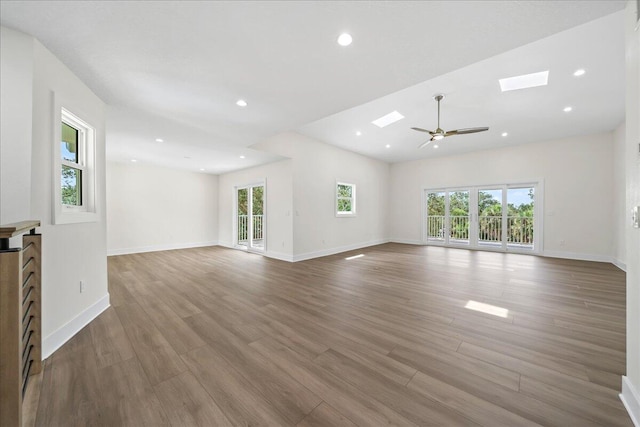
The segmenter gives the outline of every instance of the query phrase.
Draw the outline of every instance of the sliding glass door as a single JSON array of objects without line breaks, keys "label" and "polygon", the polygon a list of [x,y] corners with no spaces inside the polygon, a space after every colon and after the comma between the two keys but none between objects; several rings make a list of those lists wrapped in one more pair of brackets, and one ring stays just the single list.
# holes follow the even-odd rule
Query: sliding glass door
[{"label": "sliding glass door", "polygon": [[448,224],[448,229],[449,243],[454,244],[459,244],[468,245],[470,242],[470,219],[469,190],[456,190],[448,193],[448,202],[449,212],[447,224]]},{"label": "sliding glass door", "polygon": [[507,233],[507,245],[514,248],[532,248],[534,244],[534,221],[535,199],[535,186],[524,186],[522,187],[509,187],[506,191],[508,212],[506,229]]},{"label": "sliding glass door", "polygon": [[529,184],[525,185],[501,185],[461,189],[453,188],[449,189],[425,190],[425,243],[452,246],[465,246],[476,249],[533,252],[539,248],[541,232],[540,226],[535,223],[535,212],[540,209],[536,204],[535,200],[538,184]]},{"label": "sliding glass door", "polygon": [[265,249],[266,234],[265,207],[265,185],[263,183],[244,187],[236,187],[235,242],[236,246],[249,250],[261,252]]},{"label": "sliding glass door", "polygon": [[451,191],[446,190],[442,191],[426,191],[426,198],[427,219],[426,234],[426,238],[428,242],[439,244],[468,245],[470,242],[470,202],[469,198],[470,194],[469,190],[459,190]]},{"label": "sliding glass door", "polygon": [[446,230],[445,226],[446,210],[446,192],[427,192],[427,215],[428,219],[427,224],[427,240],[431,242],[437,242],[442,243],[446,242]]},{"label": "sliding glass door", "polygon": [[477,208],[478,216],[478,246],[502,247],[503,239],[504,241],[502,232],[504,228],[502,222],[503,218],[503,199],[503,188],[497,188],[493,189],[478,189],[478,204]]}]

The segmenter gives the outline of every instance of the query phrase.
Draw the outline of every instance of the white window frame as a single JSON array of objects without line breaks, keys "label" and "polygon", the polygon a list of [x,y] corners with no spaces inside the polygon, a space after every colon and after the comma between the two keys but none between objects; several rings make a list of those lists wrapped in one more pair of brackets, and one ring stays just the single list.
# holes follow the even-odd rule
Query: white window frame
[{"label": "white window frame", "polygon": [[[357,197],[356,188],[356,184],[350,183],[343,181],[336,181],[335,190],[335,213],[336,217],[356,217],[356,195]],[[338,210],[339,200],[351,200],[351,211],[347,212],[342,212]],[[344,197],[339,195],[338,187],[341,185],[346,186],[351,186],[351,197]]]},{"label": "white window frame", "polygon": [[[434,188],[423,188],[422,193],[422,204],[421,208],[422,226],[422,243],[426,245],[432,245],[463,248],[474,250],[508,252],[538,255],[544,254],[544,177],[530,180],[515,180],[508,183],[494,184],[475,184],[467,186]],[[477,211],[478,195],[478,190],[492,188],[506,190],[513,188],[527,187],[532,186],[535,190],[534,218],[536,230],[534,234],[533,250],[510,247],[506,244],[506,227],[504,223],[502,227],[503,235],[503,247],[478,246],[477,239],[477,231],[479,215]],[[448,243],[448,237],[445,242],[429,240],[426,224],[427,220],[427,193],[434,192],[449,192],[464,190],[471,192],[469,198],[471,223],[469,244],[464,245]],[[503,191],[502,205],[507,207],[507,193]],[[449,216],[449,198],[447,193],[446,200],[446,215]],[[507,217],[503,216],[503,222]]]},{"label": "white window frame", "polygon": [[[96,206],[96,163],[95,159],[96,147],[96,132],[95,128],[69,110],[56,103],[54,122],[54,128],[53,139],[54,143],[53,158],[53,220],[53,224],[63,224],[87,222],[94,222],[98,221]],[[64,165],[81,171],[80,177],[82,205],[67,205],[62,203],[62,181],[61,172]],[[63,160],[61,156],[62,122],[78,130],[77,162]]]},{"label": "white window frame", "polygon": [[[233,247],[251,252],[261,254],[267,252],[267,194],[267,179],[266,177],[258,181],[243,185],[237,185],[233,186],[233,204],[232,211]],[[261,248],[249,245],[245,246],[238,243],[238,190],[243,189],[247,189],[248,193],[247,197],[248,205],[247,210],[252,213],[253,209],[253,197],[252,192],[254,187],[263,187],[263,238],[263,247]],[[249,237],[253,236],[253,220],[247,222],[248,224],[247,233]]]},{"label": "white window frame", "polygon": [[64,159],[60,155],[60,171],[64,166],[81,171],[80,177],[81,205],[69,205],[62,203],[62,209],[67,211],[82,212],[87,212],[86,200],[87,192],[84,183],[86,176],[86,148],[87,142],[88,126],[82,122],[69,112],[63,109],[61,113],[61,124],[65,124],[73,128],[78,131],[77,149],[77,162],[75,162]]}]

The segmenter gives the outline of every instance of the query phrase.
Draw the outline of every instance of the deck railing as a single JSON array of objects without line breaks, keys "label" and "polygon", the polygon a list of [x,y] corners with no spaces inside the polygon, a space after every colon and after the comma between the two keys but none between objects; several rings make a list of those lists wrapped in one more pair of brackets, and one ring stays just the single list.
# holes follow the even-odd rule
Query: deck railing
[{"label": "deck railing", "polygon": [[[470,233],[470,221],[469,216],[450,216],[448,224],[446,216],[433,215],[428,217],[427,222],[427,236],[428,240],[444,241],[448,231],[450,241],[469,241]],[[533,218],[529,217],[513,216],[507,216],[507,244],[512,245],[533,246],[534,226]],[[478,220],[478,243],[502,243],[502,216],[480,216]]]},{"label": "deck railing", "polygon": [[[238,242],[247,241],[249,233],[248,228],[248,215],[238,215]],[[253,240],[260,240],[264,238],[263,228],[264,222],[264,215],[253,215]]]}]

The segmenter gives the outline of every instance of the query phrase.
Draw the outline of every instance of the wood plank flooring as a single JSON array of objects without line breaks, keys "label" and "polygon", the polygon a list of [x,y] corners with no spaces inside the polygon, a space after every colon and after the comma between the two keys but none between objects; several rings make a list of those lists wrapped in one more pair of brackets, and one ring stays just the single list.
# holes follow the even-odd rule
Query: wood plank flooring
[{"label": "wood plank flooring", "polygon": [[[367,426],[390,425],[423,426],[633,426],[617,395],[625,368],[625,274],[611,264],[551,259],[523,255],[392,244],[387,244],[294,264],[218,247],[117,256],[108,258],[111,307],[46,360],[44,372],[34,383],[41,391],[29,405],[28,422],[44,426]],[[500,316],[465,308],[469,301],[509,310]],[[359,254],[365,255],[348,261],[345,257]]]}]

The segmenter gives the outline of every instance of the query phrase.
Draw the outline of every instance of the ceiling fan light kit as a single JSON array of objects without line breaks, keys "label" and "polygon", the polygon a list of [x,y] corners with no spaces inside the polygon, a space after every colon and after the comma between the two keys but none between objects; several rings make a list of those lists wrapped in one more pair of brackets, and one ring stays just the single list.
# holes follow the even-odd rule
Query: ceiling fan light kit
[{"label": "ceiling fan light kit", "polygon": [[427,141],[421,144],[418,148],[420,149],[427,146],[432,142],[441,140],[446,137],[450,136],[474,133],[481,132],[489,130],[489,127],[480,127],[461,129],[446,131],[440,128],[440,101],[445,98],[443,94],[436,94],[433,99],[437,102],[438,106],[438,114],[437,129],[434,131],[427,130],[422,128],[412,127],[411,129],[418,131],[427,133],[431,135],[431,138]]}]

